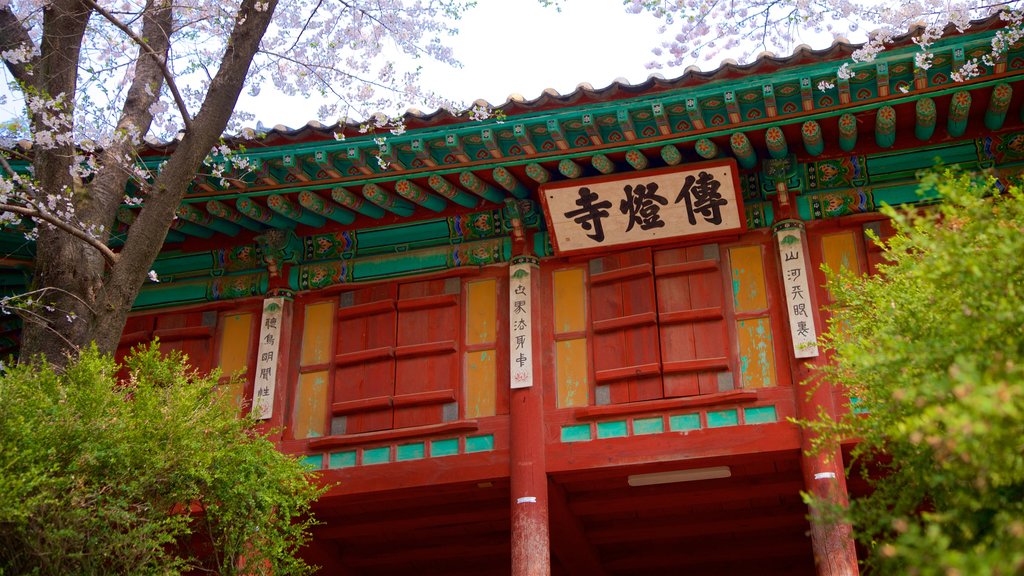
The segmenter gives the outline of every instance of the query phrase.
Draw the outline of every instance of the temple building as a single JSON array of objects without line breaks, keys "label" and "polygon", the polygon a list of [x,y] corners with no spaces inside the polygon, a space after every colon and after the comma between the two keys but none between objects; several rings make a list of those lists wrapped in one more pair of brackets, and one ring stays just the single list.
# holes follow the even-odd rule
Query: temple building
[{"label": "temple building", "polygon": [[[847,527],[809,516],[801,491],[843,501],[865,487],[845,479],[843,452],[807,455],[808,434],[791,420],[848,411],[850,400],[827,382],[808,383],[815,365],[827,361],[815,341],[828,327],[825,268],[873,274],[882,257],[869,237],[892,233],[878,207],[930,201],[917,193],[916,175],[942,162],[1007,178],[1024,163],[1024,48],[1018,46],[965,82],[951,79],[962,64],[989,53],[998,19],[938,41],[930,69],[915,68],[916,47],[907,35],[873,62],[853,65],[853,78],[837,79],[836,71],[856,47],[840,43],[819,52],[801,48],[792,54],[665,79],[509,99],[482,122],[443,112],[405,115],[406,132],[377,141],[354,125],[283,127],[237,140],[250,167],[196,178],[154,267],[161,281],[145,286],[121,338],[121,350],[158,337],[165,347],[184,350],[198,368],[246,373],[234,393],[264,421],[281,451],[297,455],[329,489],[314,508],[320,521],[304,554],[331,576],[532,575],[587,576],[775,574],[835,576],[857,574],[857,552]],[[9,254],[3,280],[10,288],[23,277],[14,236],[0,240]],[[154,145],[144,159],[155,168],[168,150]],[[134,208],[124,206],[118,220],[130,225]]]}]

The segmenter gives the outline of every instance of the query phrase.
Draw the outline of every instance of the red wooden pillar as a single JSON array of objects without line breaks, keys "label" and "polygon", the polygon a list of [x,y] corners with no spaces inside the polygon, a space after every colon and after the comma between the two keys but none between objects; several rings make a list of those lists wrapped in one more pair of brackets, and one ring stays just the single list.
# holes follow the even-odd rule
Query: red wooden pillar
[{"label": "red wooden pillar", "polygon": [[[531,256],[517,256],[512,259],[510,267],[510,381],[513,388],[510,395],[510,457],[512,576],[548,576],[550,572],[550,548],[547,475],[546,471],[540,354],[534,353],[533,344],[540,342],[539,297],[540,284],[536,258]],[[525,311],[523,302],[529,302]]]},{"label": "red wooden pillar", "polygon": [[[782,220],[773,227],[777,242],[786,311],[790,330],[788,337],[798,416],[805,420],[816,420],[821,413],[834,418],[837,413],[830,384],[812,378],[812,367],[823,360],[814,342],[822,324],[814,292],[812,262],[809,257],[803,223],[796,220]],[[859,572],[851,528],[848,524],[829,520],[812,509],[810,518],[812,544],[818,576],[857,576]],[[802,430],[801,463],[806,491],[829,502],[843,506],[848,505],[848,499],[842,455],[838,449],[811,454],[810,449],[814,436],[809,430]]]}]

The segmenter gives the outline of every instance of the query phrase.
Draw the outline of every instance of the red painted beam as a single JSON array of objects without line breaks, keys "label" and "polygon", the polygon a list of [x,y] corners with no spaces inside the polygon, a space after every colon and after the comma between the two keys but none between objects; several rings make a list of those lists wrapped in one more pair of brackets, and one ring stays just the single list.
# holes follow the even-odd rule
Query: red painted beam
[{"label": "red painted beam", "polygon": [[596,551],[591,544],[579,519],[573,514],[568,505],[565,492],[556,482],[550,480],[548,488],[552,552],[570,576],[607,576]]}]

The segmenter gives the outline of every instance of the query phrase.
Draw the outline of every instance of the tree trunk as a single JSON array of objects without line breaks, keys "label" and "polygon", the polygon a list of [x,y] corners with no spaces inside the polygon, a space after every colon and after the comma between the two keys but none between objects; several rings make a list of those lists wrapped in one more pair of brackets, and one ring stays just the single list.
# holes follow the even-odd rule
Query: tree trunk
[{"label": "tree trunk", "polygon": [[[163,244],[176,210],[205,158],[223,133],[243,86],[249,67],[276,8],[277,1],[261,2],[244,0],[221,62],[201,108],[184,137],[175,147],[150,189],[142,210],[131,227],[116,264],[108,267],[96,250],[62,232],[41,227],[35,262],[34,289],[46,289],[46,301],[52,309],[43,308],[35,321],[27,321],[23,333],[21,355],[26,361],[40,354],[59,366],[89,343],[94,342],[102,353],[111,353],[115,351],[128,314]],[[110,176],[105,171],[129,172],[113,159],[124,155],[110,154],[110,163],[101,167],[87,195],[78,200],[87,219],[85,225],[104,225],[109,232],[126,182]],[[71,186],[68,155],[50,165],[41,164],[45,157],[53,160],[51,151],[35,157],[37,173],[48,172],[45,189],[59,190]],[[137,127],[148,129],[151,118],[130,107],[149,109],[144,99],[133,100],[130,93],[121,119]],[[75,61],[71,69],[76,71],[81,33],[71,47],[60,44],[60,40],[68,38],[68,32],[44,27],[44,48],[50,36]],[[170,23],[170,3],[147,7],[147,16],[165,14]],[[150,46],[155,42],[153,32],[145,31]],[[80,26],[83,33],[89,15],[87,9]],[[146,86],[138,75],[132,85]],[[66,93],[74,94],[73,72],[71,84]],[[68,313],[73,311],[76,317],[68,320]],[[77,6],[77,0],[63,0]],[[140,67],[147,59],[140,58]]]}]

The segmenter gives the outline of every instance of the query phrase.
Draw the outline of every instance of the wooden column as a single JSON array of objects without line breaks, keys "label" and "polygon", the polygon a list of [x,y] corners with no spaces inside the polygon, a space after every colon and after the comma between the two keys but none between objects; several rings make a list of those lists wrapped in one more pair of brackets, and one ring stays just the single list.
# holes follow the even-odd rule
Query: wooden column
[{"label": "wooden column", "polygon": [[[831,385],[811,378],[813,365],[823,361],[815,342],[821,322],[814,292],[812,263],[809,256],[803,223],[796,220],[782,220],[774,226],[789,326],[790,359],[795,385],[796,403],[799,419],[816,420],[821,412],[834,419],[836,411]],[[815,563],[818,576],[857,576],[859,572],[851,528],[848,524],[830,521],[812,510],[810,518],[812,543]],[[807,492],[832,503],[844,506],[848,504],[848,499],[842,455],[838,449],[813,454],[809,452],[814,437],[809,430],[801,430],[801,463],[805,488]]]},{"label": "wooden column", "polygon": [[510,265],[510,381],[512,388],[510,396],[510,455],[512,576],[548,576],[550,572],[550,549],[548,497],[548,485],[546,472],[540,355],[534,352],[534,345],[540,343],[539,300],[539,277],[536,257],[517,256],[512,258]]}]

